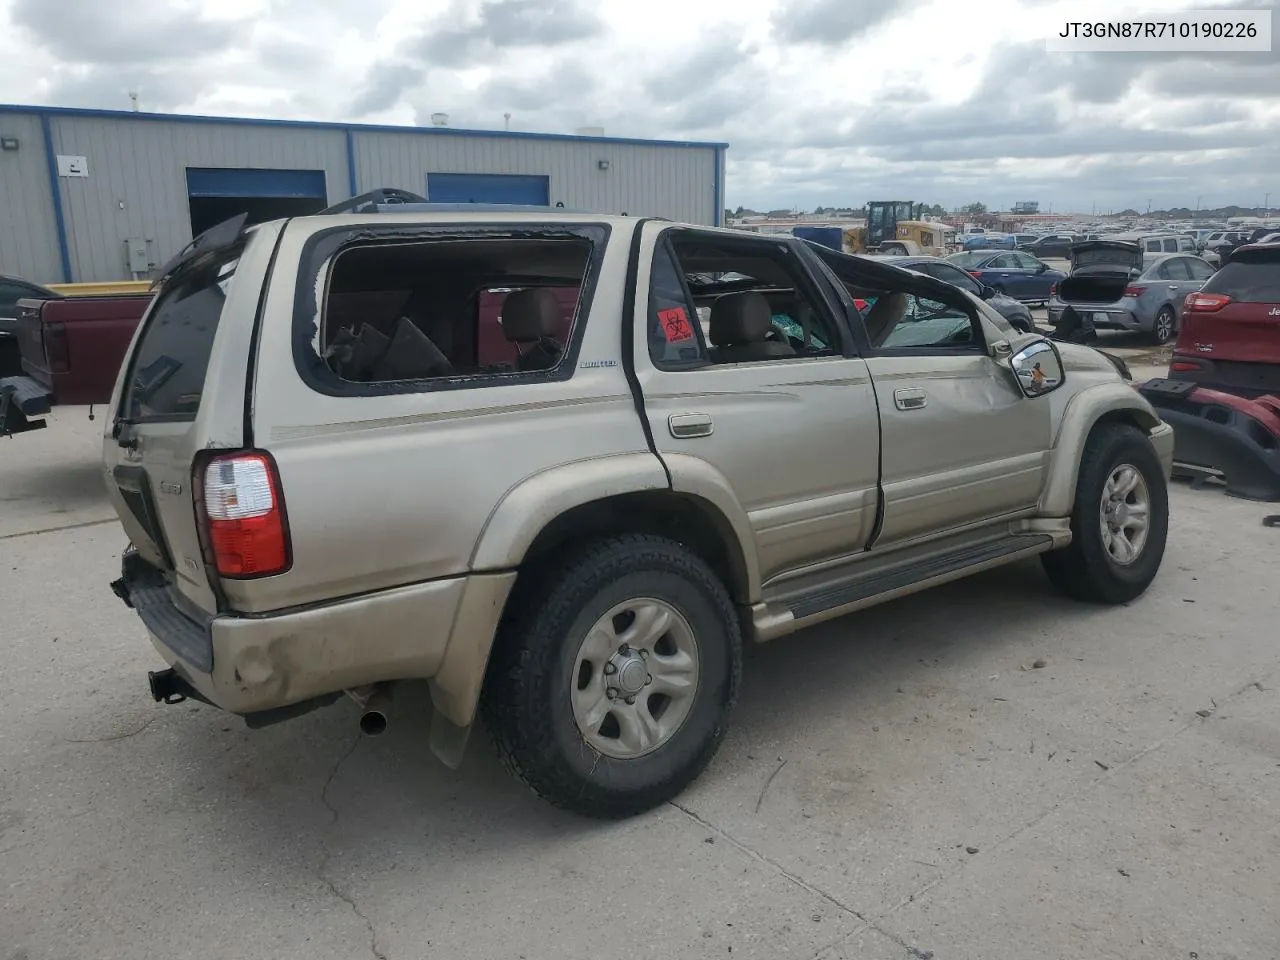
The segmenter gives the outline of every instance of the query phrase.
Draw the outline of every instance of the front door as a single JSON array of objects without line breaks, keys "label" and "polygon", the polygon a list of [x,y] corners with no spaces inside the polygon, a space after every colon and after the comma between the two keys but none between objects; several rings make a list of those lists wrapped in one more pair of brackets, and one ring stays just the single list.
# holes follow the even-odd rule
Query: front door
[{"label": "front door", "polygon": [[891,547],[925,535],[991,523],[1035,511],[1046,478],[1052,439],[1049,403],[1024,397],[1009,366],[990,357],[986,342],[999,336],[998,328],[983,323],[966,309],[905,294],[892,297],[878,315],[874,305],[866,318],[873,353],[867,359],[882,419],[882,487],[885,500],[883,523],[874,547]]},{"label": "front door", "polygon": [[636,370],[655,447],[666,463],[677,491],[694,493],[714,487],[727,491],[752,530],[764,580],[810,564],[861,552],[871,536],[877,510],[879,431],[875,397],[865,361],[853,354],[849,333],[828,294],[816,286],[790,241],[651,224],[644,227],[637,288],[635,346]]}]

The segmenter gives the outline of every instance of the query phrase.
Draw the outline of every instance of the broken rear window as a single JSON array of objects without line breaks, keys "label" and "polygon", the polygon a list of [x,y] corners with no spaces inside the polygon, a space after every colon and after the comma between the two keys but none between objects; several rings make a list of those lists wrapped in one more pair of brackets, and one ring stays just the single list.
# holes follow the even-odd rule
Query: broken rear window
[{"label": "broken rear window", "polygon": [[453,238],[361,242],[347,246],[335,256],[329,277],[320,329],[320,351],[329,369],[345,381],[360,383],[485,378],[562,369],[583,309],[583,292],[590,270],[594,244],[582,237],[533,238]]}]

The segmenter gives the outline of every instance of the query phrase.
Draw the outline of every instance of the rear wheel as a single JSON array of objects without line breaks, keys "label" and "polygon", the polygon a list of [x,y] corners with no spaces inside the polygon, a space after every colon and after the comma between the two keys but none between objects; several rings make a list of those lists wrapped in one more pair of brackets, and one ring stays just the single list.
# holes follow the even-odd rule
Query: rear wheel
[{"label": "rear wheel", "polygon": [[675,542],[658,537],[635,535],[607,539],[571,553],[520,587],[497,641],[482,701],[482,715],[503,761],[523,781],[547,801],[590,817],[615,818],[639,813],[674,797],[703,770],[717,749],[736,696],[741,672],[741,642],[736,612],[722,583],[704,562]]},{"label": "rear wheel", "polygon": [[1154,320],[1151,337],[1155,345],[1163,345],[1169,342],[1174,336],[1176,323],[1175,313],[1171,307],[1165,306],[1159,311]]},{"label": "rear wheel", "polygon": [[1168,530],[1168,493],[1163,467],[1148,438],[1138,429],[1128,424],[1104,424],[1096,427],[1086,444],[1082,458],[1071,524],[1073,539],[1068,547],[1041,556],[1044,568],[1051,581],[1068,595],[1083,601],[1110,604],[1126,603],[1141,595],[1152,582],[1162,562]]}]

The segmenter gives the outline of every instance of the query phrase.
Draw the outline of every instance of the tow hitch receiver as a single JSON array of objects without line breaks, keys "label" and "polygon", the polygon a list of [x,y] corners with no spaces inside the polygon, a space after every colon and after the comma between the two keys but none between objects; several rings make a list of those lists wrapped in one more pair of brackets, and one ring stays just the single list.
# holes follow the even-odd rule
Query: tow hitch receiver
[{"label": "tow hitch receiver", "polygon": [[167,704],[180,704],[189,698],[208,703],[208,701],[174,670],[170,669],[148,672],[148,681],[152,697],[157,702],[163,702]]}]

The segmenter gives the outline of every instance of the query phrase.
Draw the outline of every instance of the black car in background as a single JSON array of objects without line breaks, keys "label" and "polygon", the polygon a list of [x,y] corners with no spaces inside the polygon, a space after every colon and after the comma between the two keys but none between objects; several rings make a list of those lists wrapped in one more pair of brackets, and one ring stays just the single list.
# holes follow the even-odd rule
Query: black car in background
[{"label": "black car in background", "polygon": [[21,375],[22,371],[17,340],[14,334],[16,326],[16,303],[22,299],[60,299],[61,295],[47,288],[23,279],[0,274],[0,377]]},{"label": "black car in background", "polygon": [[885,256],[877,258],[891,263],[895,266],[927,275],[964,290],[986,301],[1019,332],[1030,332],[1035,330],[1030,309],[1020,302],[997,292],[991,287],[982,284],[963,270],[940,258],[928,256],[907,255],[903,256]]}]

